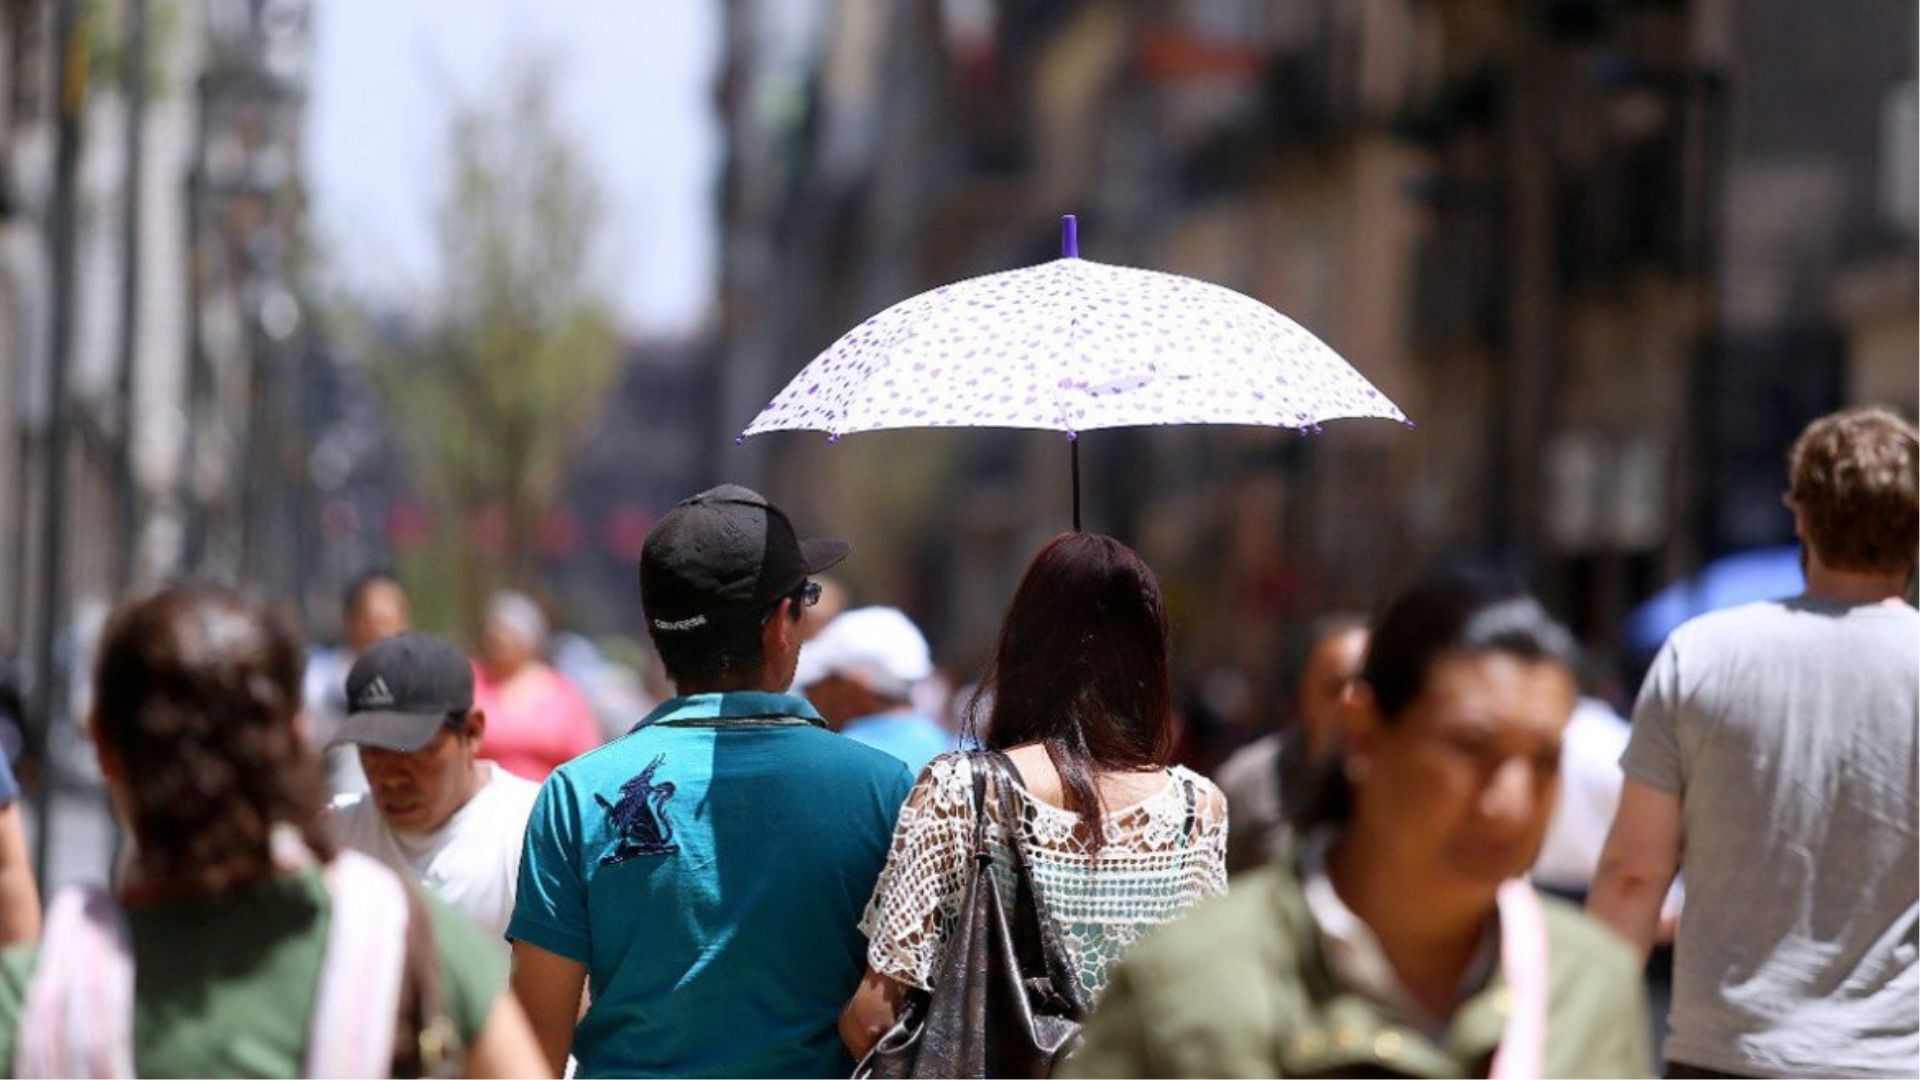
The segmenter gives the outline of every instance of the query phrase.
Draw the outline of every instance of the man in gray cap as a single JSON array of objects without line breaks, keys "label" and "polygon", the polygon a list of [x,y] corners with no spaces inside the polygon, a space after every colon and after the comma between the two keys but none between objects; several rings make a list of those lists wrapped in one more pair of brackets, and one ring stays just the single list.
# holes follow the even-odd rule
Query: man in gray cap
[{"label": "man in gray cap", "polygon": [[[639,569],[647,627],[678,693],[643,719],[629,735],[558,767],[544,783],[528,827],[516,907],[507,934],[514,944],[514,988],[556,1073],[571,1050],[583,1076],[847,1076],[853,1064],[837,1033],[837,1015],[865,971],[866,944],[857,925],[885,859],[895,819],[913,781],[904,765],[885,753],[834,735],[807,701],[789,694],[801,642],[801,614],[820,594],[813,576],[840,561],[848,547],[840,541],[798,539],[785,514],[752,491],[729,484],[687,499],[664,517],[645,542]],[[583,1017],[577,1007],[590,978],[593,1001]]]},{"label": "man in gray cap", "polygon": [[494,935],[503,934],[513,909],[523,833],[539,787],[475,756],[487,723],[484,713],[473,705],[473,673],[467,660],[452,644],[426,633],[407,631],[377,642],[358,658],[347,677],[347,715],[332,744],[356,745],[370,790],[337,798],[328,815],[339,842],[374,858],[425,886]]}]

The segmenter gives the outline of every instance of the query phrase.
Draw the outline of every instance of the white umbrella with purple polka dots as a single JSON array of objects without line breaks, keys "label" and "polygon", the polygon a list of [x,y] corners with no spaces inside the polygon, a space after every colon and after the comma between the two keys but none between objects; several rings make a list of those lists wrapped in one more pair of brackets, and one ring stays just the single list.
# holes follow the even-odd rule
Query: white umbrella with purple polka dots
[{"label": "white umbrella with purple polka dots", "polygon": [[[777,430],[820,430],[834,438],[853,432],[915,427],[1011,427],[1079,432],[1106,427],[1183,424],[1255,425],[1314,430],[1327,419],[1372,417],[1406,422],[1403,412],[1332,349],[1279,311],[1234,290],[1177,275],[1078,259],[1073,217],[1063,221],[1063,257],[1042,265],[955,282],[898,302],[851,330],[801,370],[743,432],[742,438]],[[1075,524],[1078,528],[1077,444],[1075,446]]]}]

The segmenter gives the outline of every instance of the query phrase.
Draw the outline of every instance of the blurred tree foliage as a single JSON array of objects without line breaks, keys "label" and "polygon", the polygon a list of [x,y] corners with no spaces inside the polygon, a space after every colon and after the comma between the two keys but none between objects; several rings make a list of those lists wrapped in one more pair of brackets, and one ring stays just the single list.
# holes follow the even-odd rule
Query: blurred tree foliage
[{"label": "blurred tree foliage", "polygon": [[409,578],[423,615],[434,612],[464,629],[475,629],[486,593],[503,584],[528,582],[535,566],[537,530],[558,492],[566,461],[616,373],[618,346],[612,310],[594,283],[594,256],[607,205],[586,154],[556,117],[550,65],[528,60],[513,65],[497,99],[456,103],[447,133],[447,183],[437,210],[438,275],[431,312],[411,331],[375,350],[374,372],[409,447],[439,524],[433,541]]}]

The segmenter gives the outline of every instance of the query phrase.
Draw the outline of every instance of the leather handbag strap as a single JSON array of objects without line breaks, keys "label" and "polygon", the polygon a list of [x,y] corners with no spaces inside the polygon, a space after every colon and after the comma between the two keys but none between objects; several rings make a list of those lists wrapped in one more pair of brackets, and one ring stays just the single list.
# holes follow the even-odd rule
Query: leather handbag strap
[{"label": "leather handbag strap", "polygon": [[1022,814],[1013,797],[1012,788],[1019,770],[1002,751],[992,749],[983,752],[998,775],[996,779],[997,799],[1006,827],[1016,886],[1026,891],[1037,929],[1045,972],[1054,990],[1077,1010],[1085,1011],[1086,1006],[1071,960],[1059,938],[1054,922],[1047,912],[1033,879],[1022,836]]},{"label": "leather handbag strap", "polygon": [[[989,749],[981,752],[987,768],[980,771],[994,773],[995,801],[999,808],[1007,834],[1008,843],[1013,869],[1021,883],[1030,885],[1030,875],[1022,836],[1024,816],[1011,791],[1020,776],[1017,768],[1002,751]],[[984,812],[980,818],[983,837],[985,816]]]},{"label": "leather handbag strap", "polygon": [[1197,799],[1196,786],[1190,778],[1182,777],[1181,782],[1184,790],[1185,806],[1185,815],[1182,832],[1182,846],[1190,845],[1194,839],[1197,822]]},{"label": "leather handbag strap", "polygon": [[969,771],[972,779],[974,823],[973,855],[976,862],[976,868],[991,856],[987,835],[986,787],[988,770],[982,767],[981,759],[985,752],[968,754]]},{"label": "leather handbag strap", "polygon": [[464,1076],[465,1048],[459,1032],[449,1012],[431,916],[417,889],[407,888],[408,916],[402,1008],[396,1035],[393,1076],[450,1077]]}]

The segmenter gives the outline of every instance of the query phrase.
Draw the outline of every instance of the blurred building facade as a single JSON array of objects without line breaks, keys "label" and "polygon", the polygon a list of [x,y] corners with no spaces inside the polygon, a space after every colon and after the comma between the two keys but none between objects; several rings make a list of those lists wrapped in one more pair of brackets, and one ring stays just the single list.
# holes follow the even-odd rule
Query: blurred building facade
[{"label": "blurred building facade", "polygon": [[[1847,401],[1878,401],[1915,411],[1913,96],[1915,8],[1898,0],[1858,3],[1839,21],[1787,0],[1357,0],[1026,3],[962,0],[919,6],[843,0],[800,18],[790,5],[736,0],[720,92],[731,146],[724,186],[720,426],[736,432],[806,360],[878,308],[945,281],[1052,258],[1059,213],[1078,212],[1086,257],[1189,273],[1268,301],[1328,341],[1417,419],[1418,428],[1345,421],[1316,438],[1245,429],[1100,431],[1085,439],[1090,524],[1134,542],[1164,575],[1186,669],[1246,672],[1237,702],[1273,702],[1304,622],[1332,608],[1370,609],[1435,561],[1465,555],[1519,566],[1602,654],[1612,654],[1626,610],[1661,583],[1727,551],[1791,538],[1779,500],[1785,447],[1806,419]],[[788,433],[721,454],[728,474],[756,483],[857,542],[846,572],[858,587],[913,609],[962,668],[978,660],[1026,555],[1067,520],[1065,438],[1027,433],[907,432],[842,440]]]},{"label": "blurred building facade", "polygon": [[620,633],[644,638],[638,603],[637,568],[643,542],[661,513],[691,493],[720,482],[724,451],[717,448],[715,361],[709,342],[690,339],[630,343],[624,348],[620,372],[601,413],[570,463],[561,503],[541,525],[540,544],[547,594],[565,617],[565,625],[595,633]]},{"label": "blurred building facade", "polygon": [[[1135,543],[1165,577],[1184,671],[1235,714],[1275,701],[1311,615],[1372,607],[1434,561],[1463,554],[1517,563],[1602,652],[1637,599],[1720,553],[1786,539],[1780,456],[1805,419],[1845,401],[1886,401],[1912,413],[1916,394],[1914,6],[1904,0],[1853,0],[1843,20],[1791,0],[1171,0],[724,1],[721,306],[711,339],[637,346],[541,537],[552,596],[583,627],[634,628],[631,565],[654,517],[686,490],[725,478],[759,485],[791,508],[803,527],[856,541],[844,573],[857,594],[909,608],[962,679],[973,673],[1029,552],[1069,522],[1065,436],[1005,431],[773,436],[735,447],[731,437],[814,354],[879,308],[939,283],[1053,258],[1060,213],[1079,213],[1086,257],[1183,272],[1237,288],[1286,312],[1342,352],[1419,423],[1334,423],[1323,435],[1203,428],[1100,431],[1082,440],[1088,523]],[[299,160],[309,12],[306,0],[0,0],[0,509],[0,637],[30,647],[44,619],[53,356],[67,356],[60,627],[132,584],[186,570],[246,581],[301,604],[324,630],[332,584],[413,548],[433,527],[409,494],[388,418],[357,364],[334,362],[310,315]],[[72,256],[65,329],[56,328],[56,252]],[[62,174],[61,102],[74,102],[69,181]]]},{"label": "blurred building facade", "polygon": [[[297,166],[308,46],[305,0],[8,0],[0,6],[0,408],[0,501],[10,526],[0,532],[0,636],[24,667],[24,682],[53,685],[76,698],[83,692],[88,643],[105,609],[125,590],[187,572],[251,584],[298,599],[302,549],[314,535],[307,450],[313,383],[324,365],[309,336],[304,278],[304,200]],[[37,716],[75,714],[42,701]]]}]

